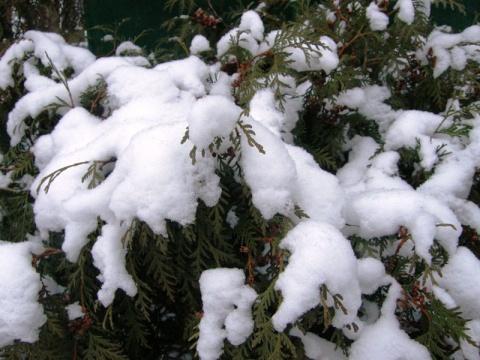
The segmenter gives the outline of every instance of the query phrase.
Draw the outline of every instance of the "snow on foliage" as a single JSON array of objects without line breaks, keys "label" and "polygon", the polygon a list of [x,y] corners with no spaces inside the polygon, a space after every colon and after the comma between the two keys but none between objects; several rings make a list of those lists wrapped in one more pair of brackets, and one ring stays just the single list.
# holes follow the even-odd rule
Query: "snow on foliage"
[{"label": "snow on foliage", "polygon": [[475,319],[480,319],[480,307],[476,301],[480,295],[480,264],[475,256],[467,248],[459,247],[456,253],[452,256],[447,264],[442,271],[442,276],[437,279],[440,287],[446,290],[453,299],[457,305],[461,306],[466,318]]},{"label": "snow on foliage", "polygon": [[38,340],[38,328],[43,325],[46,320],[42,307],[37,301],[38,294],[42,287],[39,275],[36,272],[31,266],[32,253],[37,254],[43,252],[43,247],[40,242],[32,238],[30,240],[20,243],[16,243],[0,242],[0,347],[11,344],[14,340],[19,339],[26,342],[34,342]]},{"label": "snow on foliage", "polygon": [[245,275],[241,269],[211,269],[203,272],[199,281],[202,298],[204,312],[199,326],[200,332],[200,336],[198,341],[197,350],[201,359],[210,360],[218,359],[221,355],[223,351],[223,342],[225,338],[233,345],[239,345],[244,342],[252,332],[254,324],[252,319],[251,308],[257,296],[256,292],[245,283]]},{"label": "snow on foliage", "polygon": [[453,254],[457,246],[457,241],[460,234],[460,224],[452,211],[438,199],[412,191],[400,190],[371,190],[362,193],[350,199],[349,205],[345,211],[345,217],[348,225],[344,231],[349,235],[356,234],[364,238],[379,237],[394,233],[402,226],[407,227],[410,231],[415,247],[415,252],[429,263],[431,259],[429,251],[436,238],[448,252]]},{"label": "snow on foliage", "polygon": [[480,62],[480,45],[477,44],[480,42],[480,25],[474,25],[467,28],[462,32],[457,34],[452,34],[447,32],[443,29],[434,30],[428,37],[426,42],[422,48],[418,50],[416,55],[420,61],[427,62],[427,55],[431,52],[436,59],[434,70],[434,77],[439,77],[450,67],[456,70],[463,70],[469,60]]},{"label": "snow on foliage", "polygon": [[335,344],[324,339],[319,337],[312,333],[303,334],[298,328],[294,328],[290,331],[290,335],[298,337],[301,339],[305,347],[305,352],[306,356],[310,359],[339,360],[346,360],[347,358],[342,352],[342,351],[337,348]]},{"label": "snow on foliage", "polygon": [[383,317],[375,322],[375,323],[364,328],[359,339],[352,345],[351,351],[349,359],[356,360],[360,359],[383,360],[416,359],[417,360],[427,360],[431,359],[430,355],[426,348],[421,345],[410,338],[405,332],[401,330],[397,320],[391,316],[389,317]]},{"label": "snow on foliage", "polygon": [[385,30],[389,24],[389,20],[388,16],[384,13],[380,11],[378,6],[375,2],[371,2],[369,6],[367,7],[366,11],[366,15],[369,20],[370,24],[370,28],[375,31],[376,30]]},{"label": "snow on foliage", "polygon": [[[319,288],[325,284],[333,296],[340,294],[343,298],[342,302],[345,311],[337,311],[331,322],[336,328],[341,328],[355,321],[356,314],[361,304],[360,289],[356,272],[356,259],[349,243],[335,226],[317,221],[304,221],[299,224],[287,234],[280,244],[281,248],[288,250],[291,254],[287,268],[280,276],[275,285],[276,289],[282,291],[283,301],[272,319],[273,325],[277,331],[283,331],[289,323],[294,323],[298,318],[309,310],[320,304]],[[329,306],[334,306],[333,297],[329,296],[325,301]]]},{"label": "snow on foliage", "polygon": [[415,11],[414,7],[413,0],[398,0],[394,8],[399,10],[398,14],[398,18],[404,22],[408,24],[412,24],[414,20],[415,16]]},{"label": "snow on foliage", "polygon": [[[282,294],[282,301],[272,317],[273,328],[280,333],[320,303],[336,309],[331,323],[353,340],[350,357],[357,360],[414,358],[429,359],[428,351],[403,331],[394,315],[397,298],[402,296],[400,287],[376,257],[357,259],[347,236],[355,235],[367,239],[393,235],[403,226],[410,232],[409,245],[402,249],[403,255],[417,255],[431,265],[431,248],[437,240],[450,257],[435,285],[427,284],[446,304],[459,305],[467,318],[480,322],[479,292],[480,263],[467,248],[457,248],[462,223],[480,230],[478,207],[466,200],[475,169],[480,168],[480,117],[470,120],[471,138],[462,141],[441,131],[455,124],[452,116],[421,111],[399,111],[384,103],[391,95],[386,87],[376,85],[348,89],[335,99],[336,104],[354,110],[378,124],[383,147],[373,138],[357,136],[347,142],[349,160],[334,176],[321,169],[310,154],[290,141],[302,102],[295,99],[305,93],[301,85],[284,89],[293,99],[285,102],[283,113],[271,90],[260,91],[251,99],[249,116],[234,101],[229,91],[234,78],[221,70],[218,64],[208,65],[195,56],[151,67],[148,60],[137,55],[94,60],[89,52],[67,45],[60,36],[29,31],[23,40],[10,48],[0,62],[0,87],[13,86],[12,61],[32,52],[46,68],[52,64],[61,71],[71,66],[75,76],[66,84],[54,83],[33,69],[30,60],[22,65],[30,92],[16,103],[7,123],[12,145],[18,144],[27,130],[26,117],[34,117],[59,98],[72,106],[59,109],[61,118],[51,133],[40,137],[32,147],[39,173],[31,185],[36,225],[44,240],[50,232],[66,231],[62,248],[69,260],[74,262],[100,219],[104,224],[91,252],[102,284],[97,298],[105,306],[111,305],[119,288],[134,297],[138,289],[124,265],[129,243],[124,235],[135,218],[145,222],[155,233],[167,236],[166,221],[186,225],[194,223],[199,199],[209,206],[217,205],[222,192],[216,159],[208,149],[218,138],[223,141],[217,150],[222,153],[232,146],[229,136],[237,131],[240,135],[239,162],[245,182],[251,190],[253,204],[266,220],[280,214],[292,219],[292,228],[278,246],[290,254],[274,288]],[[197,350],[202,359],[218,359],[223,351],[224,338],[234,345],[242,344],[253,331],[252,307],[258,294],[245,284],[245,275],[240,269],[212,269],[204,272],[199,280],[204,310]],[[34,342],[45,319],[36,298],[41,284],[30,264],[30,252],[38,252],[39,244],[31,241],[17,244],[0,243],[0,347],[17,339]],[[447,68],[462,69],[467,60],[479,61],[478,54],[467,43],[480,42],[480,27],[474,26],[457,35],[434,30],[418,54],[420,59],[432,48],[438,59],[434,76],[440,76]],[[278,31],[265,35],[263,23],[255,11],[245,12],[238,27],[226,34],[215,47],[219,57],[227,53],[232,42],[256,55],[269,48]],[[338,66],[337,44],[327,36],[320,37],[317,48],[304,50],[286,46],[283,50],[290,52],[291,68],[299,72],[322,69],[327,75]],[[400,177],[397,165],[401,148],[414,148],[419,145],[422,167],[433,172],[432,177],[416,190]],[[102,119],[79,107],[80,95],[101,79],[106,83],[108,104]],[[344,358],[330,342],[294,327],[289,333],[303,340],[309,358]],[[382,309],[370,309],[371,318],[358,316],[363,294],[370,295],[383,286],[390,287]],[[372,30],[385,30],[389,21],[373,1],[366,12]],[[409,24],[414,20],[413,1],[399,0],[396,5],[399,19]],[[81,179],[94,165],[105,179],[93,185]],[[195,54],[210,48],[205,37],[195,37],[190,50]],[[298,205],[310,218],[300,218],[294,213]],[[127,51],[139,50],[127,44],[120,48]],[[329,290],[324,299],[319,295],[325,287]],[[448,153],[438,154],[441,146]],[[394,245],[385,251],[394,253]]]}]

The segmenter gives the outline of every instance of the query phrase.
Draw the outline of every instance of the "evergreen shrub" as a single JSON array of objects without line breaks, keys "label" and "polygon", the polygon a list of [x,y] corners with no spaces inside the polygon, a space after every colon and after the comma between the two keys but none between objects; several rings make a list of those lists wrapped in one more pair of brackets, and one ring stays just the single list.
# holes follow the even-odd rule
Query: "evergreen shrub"
[{"label": "evergreen shrub", "polygon": [[114,43],[114,54],[98,59],[86,49],[68,44],[60,35],[29,30],[3,54],[0,63],[1,174],[0,179],[0,358],[5,359],[262,359],[480,359],[480,270],[478,234],[480,230],[480,25],[471,25],[458,33],[429,19],[431,7],[445,6],[460,12],[463,5],[453,0],[261,1],[221,11],[213,4],[201,9],[192,1],[169,0],[166,5],[182,14],[165,23],[165,37],[151,54],[129,41],[118,42],[113,35],[103,39]]}]

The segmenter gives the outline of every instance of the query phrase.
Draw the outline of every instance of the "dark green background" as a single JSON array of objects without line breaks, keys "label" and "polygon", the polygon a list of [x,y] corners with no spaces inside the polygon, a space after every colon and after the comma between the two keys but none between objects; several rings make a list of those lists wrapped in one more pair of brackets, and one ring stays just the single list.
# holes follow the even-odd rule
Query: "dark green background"
[{"label": "dark green background", "polygon": [[[179,14],[175,10],[171,13],[165,10],[165,1],[161,0],[84,0],[85,22],[88,33],[89,49],[98,56],[106,55],[112,50],[112,45],[101,41],[106,32],[92,29],[96,26],[113,26],[124,19],[129,18],[121,27],[119,33],[120,38],[133,39],[147,29],[145,34],[139,38],[136,44],[149,49],[153,49],[161,36],[161,25],[167,20]],[[480,13],[480,0],[465,0],[466,15],[442,6],[432,6],[432,19],[438,24],[447,24],[453,27],[455,31],[460,31],[474,23],[476,14]],[[212,0],[219,14],[240,2],[246,7],[250,4],[257,4],[251,0]],[[206,0],[195,1],[201,8],[207,8]]]}]

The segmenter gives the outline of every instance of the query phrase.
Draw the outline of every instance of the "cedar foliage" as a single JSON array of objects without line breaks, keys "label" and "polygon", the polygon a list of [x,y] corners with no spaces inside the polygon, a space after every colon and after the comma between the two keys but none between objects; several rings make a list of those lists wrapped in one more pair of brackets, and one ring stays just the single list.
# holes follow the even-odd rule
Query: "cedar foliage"
[{"label": "cedar foliage", "polygon": [[[51,277],[63,289],[61,293],[49,293],[46,284],[39,297],[48,319],[40,333],[40,340],[34,344],[19,342],[0,349],[0,357],[7,359],[182,359],[194,354],[201,308],[198,280],[203,270],[219,267],[239,267],[245,270],[247,281],[260,294],[253,310],[255,326],[254,332],[245,343],[237,347],[225,343],[224,359],[303,359],[305,355],[302,343],[296,338],[274,330],[271,320],[281,298],[274,285],[289,255],[277,246],[291,226],[291,220],[279,214],[267,222],[252,203],[250,190],[242,179],[236,146],[224,154],[215,154],[219,164],[222,192],[220,201],[212,209],[200,202],[195,223],[184,227],[173,222],[167,223],[168,237],[155,234],[143,221],[134,221],[122,240],[128,244],[126,267],[138,286],[138,294],[132,298],[119,290],[112,305],[105,309],[97,302],[96,294],[100,287],[90,251],[101,230],[101,221],[75,263],[70,263],[61,251],[63,233],[51,233],[47,251],[35,265],[45,283]],[[221,61],[225,71],[239,74],[239,81],[232,90],[238,104],[248,113],[248,104],[255,92],[266,87],[276,90],[283,86],[282,76],[291,75],[299,81],[310,80],[312,85],[304,98],[304,107],[294,132],[296,143],[309,151],[322,168],[333,172],[345,163],[344,140],[360,134],[380,140],[377,124],[358,113],[328,104],[342,91],[358,86],[381,84],[388,86],[393,96],[387,101],[395,108],[443,112],[450,98],[456,98],[463,104],[464,117],[471,110],[478,110],[479,73],[471,63],[464,71],[449,70],[437,78],[433,77],[432,63],[422,65],[414,56],[415,45],[434,28],[419,11],[412,25],[406,25],[391,14],[388,38],[369,30],[364,10],[350,9],[350,1],[298,2],[269,0],[259,12],[268,30],[278,28],[283,30],[270,51],[255,57],[232,41],[228,55],[217,60],[212,52],[202,54],[206,62]],[[448,309],[421,286],[423,281],[447,262],[448,256],[438,243],[434,248],[431,267],[417,257],[410,258],[384,253],[387,244],[395,244],[409,236],[402,228],[398,234],[375,239],[349,238],[358,258],[375,254],[381,258],[388,272],[402,285],[405,298],[398,308],[397,317],[410,336],[427,347],[434,359],[448,359],[460,340],[472,341],[466,333],[469,324],[456,309]],[[25,92],[22,74],[16,72],[15,86],[0,93],[2,172],[11,174],[13,180],[7,188],[0,188],[0,205],[3,216],[0,224],[3,241],[19,242],[35,231],[31,197],[24,177],[38,174],[30,148],[39,136],[52,131],[58,119],[54,106],[34,119],[28,119],[30,129],[19,145],[10,148],[5,127],[8,112]],[[243,11],[252,5],[240,4],[222,10],[211,4],[204,10],[211,22],[200,16],[195,1],[169,0],[165,6],[188,13],[187,17],[176,17],[164,25],[168,35],[159,44],[166,44],[173,33],[177,40],[170,48],[158,48],[156,62],[187,56],[187,46],[195,34],[204,34],[213,44],[235,24]],[[339,48],[340,66],[327,76],[323,71],[300,74],[288,67],[286,45],[302,48],[314,46],[320,35],[327,35],[344,46]],[[319,291],[323,304],[305,314],[296,325],[304,331],[310,331],[335,342],[347,353],[351,341],[331,325],[332,313],[343,310],[341,298],[324,287]],[[401,176],[414,187],[421,185],[432,173],[424,169],[418,169],[419,147],[401,149],[399,165]],[[104,81],[100,78],[97,84],[82,95],[81,106],[98,117],[109,113]],[[107,176],[103,166],[116,159],[101,159],[90,163],[82,180],[94,187]],[[234,144],[238,144],[241,132],[262,153],[262,147],[246,125],[240,123],[236,131],[229,136]],[[75,302],[81,304],[84,317],[69,321],[64,306]],[[478,234],[466,226],[462,240],[463,244],[478,250]],[[480,205],[480,180],[478,174],[469,199]],[[446,130],[451,136],[468,137],[468,127],[457,126]],[[381,288],[365,300],[383,303],[387,289]],[[238,225],[232,228],[227,221],[227,215],[233,208],[238,216]],[[468,83],[474,91],[460,95],[457,86]],[[62,168],[43,181],[50,183],[67,168]],[[398,67],[396,76],[382,72],[385,67]],[[326,307],[327,296],[334,299],[335,309]],[[337,13],[336,21],[327,20],[328,10]],[[208,150],[214,154],[220,143],[212,144]],[[295,21],[287,21],[284,14],[295,14]],[[461,6],[454,1],[439,1],[438,3]],[[282,104],[282,93],[276,91],[277,100]],[[308,216],[298,207],[298,216]],[[346,20],[347,27],[340,27],[341,20]],[[192,163],[198,154],[192,149]],[[59,79],[67,79],[69,74],[62,74]],[[361,0],[365,7],[371,1]]]}]

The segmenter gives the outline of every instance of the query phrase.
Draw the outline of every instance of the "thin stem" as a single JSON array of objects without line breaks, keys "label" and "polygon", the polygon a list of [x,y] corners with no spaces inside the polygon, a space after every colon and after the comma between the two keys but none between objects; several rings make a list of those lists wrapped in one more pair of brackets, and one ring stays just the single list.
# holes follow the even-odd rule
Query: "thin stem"
[{"label": "thin stem", "polygon": [[349,46],[350,47],[359,37],[363,36],[360,31],[359,31],[349,42],[341,47],[338,53],[339,58]]},{"label": "thin stem", "polygon": [[49,56],[47,52],[45,52],[45,53],[50,65],[57,75],[62,83],[65,87],[67,91],[70,101],[70,107],[73,108],[75,107],[74,101],[69,87],[68,84],[68,82],[64,75],[61,74],[59,70],[58,70]]}]

